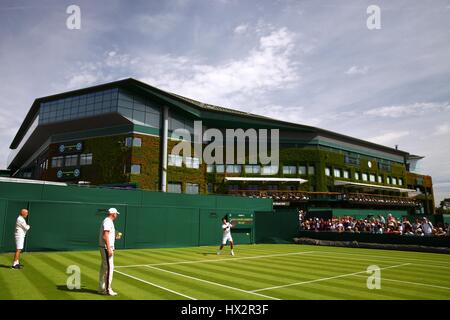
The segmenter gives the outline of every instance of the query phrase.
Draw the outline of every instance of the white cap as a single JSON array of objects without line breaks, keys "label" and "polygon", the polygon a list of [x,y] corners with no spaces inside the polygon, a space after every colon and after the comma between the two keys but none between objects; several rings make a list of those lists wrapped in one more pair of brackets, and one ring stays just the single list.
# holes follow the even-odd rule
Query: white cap
[{"label": "white cap", "polygon": [[108,211],[109,214],[120,214],[117,210],[116,208],[109,208]]}]

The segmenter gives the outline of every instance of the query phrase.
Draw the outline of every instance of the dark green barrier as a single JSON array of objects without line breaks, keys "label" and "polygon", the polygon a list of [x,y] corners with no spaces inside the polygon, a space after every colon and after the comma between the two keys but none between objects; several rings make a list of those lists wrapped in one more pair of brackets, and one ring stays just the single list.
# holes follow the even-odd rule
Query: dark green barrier
[{"label": "dark green barrier", "polygon": [[353,241],[369,243],[392,244],[417,245],[439,247],[450,247],[450,237],[446,236],[442,237],[426,236],[414,236],[391,234],[383,234],[353,233],[345,232],[341,233],[335,232],[325,232],[303,231],[297,233],[297,237],[302,237],[322,240],[337,241]]},{"label": "dark green barrier", "polygon": [[[221,220],[224,215],[236,216],[254,214],[255,210],[272,211],[272,201],[268,199],[252,199],[228,196],[210,196],[148,192],[140,190],[117,190],[97,188],[4,182],[0,182],[0,251],[13,251],[15,247],[13,231],[16,219],[21,208],[29,208],[30,212],[28,223],[32,226],[26,238],[25,250],[32,251],[55,250],[77,250],[94,249],[98,247],[99,227],[108,207],[115,207],[121,212],[115,223],[116,229],[124,234],[123,240],[117,241],[116,248],[178,247],[182,246],[219,245],[222,235]],[[236,243],[252,243],[254,238],[254,223],[238,225],[234,231]]]},{"label": "dark green barrier", "polygon": [[282,208],[269,212],[255,212],[255,243],[276,243],[293,242],[293,238],[298,234],[298,211],[294,208]]}]

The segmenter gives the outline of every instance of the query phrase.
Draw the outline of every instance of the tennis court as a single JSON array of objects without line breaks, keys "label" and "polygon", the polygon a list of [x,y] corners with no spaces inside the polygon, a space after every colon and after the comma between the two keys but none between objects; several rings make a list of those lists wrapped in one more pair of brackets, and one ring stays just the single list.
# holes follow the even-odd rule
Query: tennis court
[{"label": "tennis court", "polygon": [[[225,248],[221,255],[216,254],[217,247],[201,247],[121,250],[116,251],[115,262],[116,266],[113,283],[114,290],[120,294],[116,298],[97,294],[100,255],[98,251],[24,253],[21,263],[26,266],[21,270],[10,269],[12,254],[0,254],[0,299],[161,299],[168,300],[183,299],[187,300],[218,299],[273,300],[296,299],[450,299],[450,255],[367,249],[325,247],[286,244],[261,244],[257,245],[242,245],[235,248],[236,257],[229,256],[229,248]],[[69,290],[66,285],[67,277],[66,270],[69,265],[78,265],[81,271],[81,289]],[[381,272],[381,288],[369,290],[367,284],[369,266],[378,266]]]}]

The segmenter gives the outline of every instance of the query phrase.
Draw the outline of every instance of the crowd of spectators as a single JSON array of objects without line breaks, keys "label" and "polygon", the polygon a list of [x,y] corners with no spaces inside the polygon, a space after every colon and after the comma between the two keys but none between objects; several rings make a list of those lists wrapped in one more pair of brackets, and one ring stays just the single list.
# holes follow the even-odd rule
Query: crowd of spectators
[{"label": "crowd of spectators", "polygon": [[386,218],[381,215],[368,217],[364,219],[357,219],[351,216],[347,216],[335,217],[328,219],[313,217],[306,218],[305,213],[301,210],[299,213],[299,220],[300,230],[305,231],[314,231],[318,232],[322,231],[337,232],[363,233],[382,234],[417,235],[418,236],[450,236],[450,227],[446,224],[439,223],[435,226],[425,217],[421,218],[417,218],[411,223],[406,216],[401,219],[397,219],[389,213]]}]

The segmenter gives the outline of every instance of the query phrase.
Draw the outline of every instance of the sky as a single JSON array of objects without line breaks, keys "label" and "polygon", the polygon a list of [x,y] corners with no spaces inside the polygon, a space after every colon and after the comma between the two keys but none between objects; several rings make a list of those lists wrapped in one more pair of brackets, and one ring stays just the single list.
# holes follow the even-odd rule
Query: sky
[{"label": "sky", "polygon": [[[125,78],[132,77],[154,86],[205,102],[330,130],[403,150],[426,157],[420,162],[419,172],[433,176],[436,205],[445,197],[450,198],[450,0],[393,1],[337,0],[270,0],[205,0],[125,1],[113,0],[81,1],[38,1],[0,0],[0,169],[5,167],[11,141],[34,100],[39,97]],[[66,11],[71,4],[80,7],[80,29],[69,29],[66,23],[70,15]],[[373,14],[367,10],[373,4],[380,8],[380,29],[369,29],[367,23]]]}]

